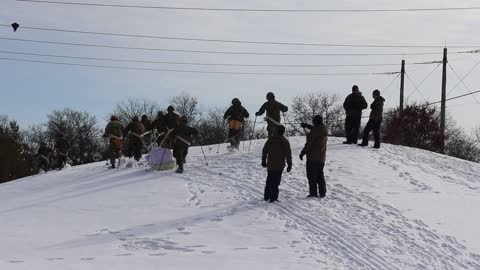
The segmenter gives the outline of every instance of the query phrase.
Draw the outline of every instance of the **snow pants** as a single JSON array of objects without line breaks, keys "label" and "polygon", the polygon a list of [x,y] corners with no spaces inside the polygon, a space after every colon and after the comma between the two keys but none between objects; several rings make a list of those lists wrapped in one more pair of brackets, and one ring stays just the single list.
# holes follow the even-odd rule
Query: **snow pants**
[{"label": "snow pants", "polygon": [[279,187],[281,180],[281,178],[283,171],[276,171],[268,170],[268,172],[264,194],[264,200],[267,201],[269,200],[271,202],[277,201],[279,193]]},{"label": "snow pants", "polygon": [[359,131],[361,123],[361,114],[357,115],[351,115],[346,117],[345,124],[345,130],[347,142],[354,144],[357,144],[358,141]]},{"label": "snow pants", "polygon": [[276,124],[268,122],[267,129],[268,134],[268,138],[270,138],[276,135],[278,126]]},{"label": "snow pants", "polygon": [[126,153],[126,156],[130,158],[133,157],[134,157],[136,161],[139,161],[140,160],[142,155],[143,143],[142,139],[139,138],[135,136],[132,136],[129,138],[128,145]]},{"label": "snow pants", "polygon": [[374,143],[374,147],[380,147],[380,131],[381,123],[382,121],[370,119],[365,127],[363,134],[363,139],[362,144],[367,145],[368,145],[369,134],[373,131]]},{"label": "snow pants", "polygon": [[236,148],[237,149],[238,149],[240,144],[241,138],[241,129],[229,129],[229,133],[228,135],[231,146]]},{"label": "snow pants", "polygon": [[[306,169],[309,186],[309,195],[317,197],[318,195],[323,198],[326,194],[326,184],[323,170],[325,165],[325,162],[317,162],[307,161],[306,165]],[[318,189],[318,194],[317,192]]]},{"label": "snow pants", "polygon": [[188,154],[188,146],[182,143],[179,143],[175,145],[173,149],[173,156],[175,157],[176,161],[177,164],[179,168],[183,169],[183,166],[186,162],[186,157]]}]

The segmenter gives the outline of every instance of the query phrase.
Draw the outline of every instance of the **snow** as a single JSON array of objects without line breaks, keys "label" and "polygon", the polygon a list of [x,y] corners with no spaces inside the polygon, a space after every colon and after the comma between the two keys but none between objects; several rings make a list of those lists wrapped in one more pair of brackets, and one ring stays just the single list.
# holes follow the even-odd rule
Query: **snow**
[{"label": "snow", "polygon": [[330,137],[325,170],[328,190],[326,199],[305,198],[308,190],[304,163],[297,158],[305,139],[301,137],[290,138],[294,156],[294,165],[291,173],[285,173],[280,188],[280,202],[271,204],[262,200],[266,171],[260,167],[260,156],[264,140],[252,141],[252,151],[229,152],[224,144],[218,154],[216,146],[204,147],[209,163],[207,168],[200,148],[191,148],[184,174],[180,175],[170,171],[147,171],[143,168],[108,169],[104,162],[68,168],[64,170],[26,178],[0,185],[0,269],[253,269],[410,269],[480,269],[480,217],[477,209],[480,204],[480,165],[417,149],[384,144],[380,150],[341,144],[341,139]]}]

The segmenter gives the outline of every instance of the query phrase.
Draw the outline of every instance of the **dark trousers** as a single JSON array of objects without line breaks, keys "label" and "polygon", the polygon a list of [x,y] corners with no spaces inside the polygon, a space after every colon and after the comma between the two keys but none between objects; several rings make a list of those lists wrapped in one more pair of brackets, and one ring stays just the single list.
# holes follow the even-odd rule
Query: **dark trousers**
[{"label": "dark trousers", "polygon": [[369,134],[373,131],[374,142],[374,146],[376,147],[380,147],[380,131],[381,123],[382,121],[370,119],[365,127],[364,131],[362,144],[367,145],[368,145]]},{"label": "dark trousers", "polygon": [[180,145],[175,145],[174,149],[173,150],[173,156],[175,157],[178,167],[183,169],[183,166],[185,162],[186,158],[186,157],[188,154],[188,146]]},{"label": "dark trousers", "polygon": [[[325,162],[315,162],[307,161],[306,165],[307,179],[308,177],[309,187],[309,195],[316,196],[324,197],[326,194],[326,184],[323,170],[325,165]],[[318,189],[318,194],[317,192]]]},{"label": "dark trousers", "polygon": [[135,160],[138,161],[141,159],[143,146],[143,141],[139,138],[135,136],[132,136],[129,138],[128,145],[126,153],[126,156],[130,158],[133,157],[134,157]]},{"label": "dark trousers", "polygon": [[238,148],[239,147],[242,135],[241,134],[242,131],[239,129],[229,129],[229,135],[228,133],[229,140],[231,144],[232,147]]},{"label": "dark trousers", "polygon": [[274,171],[268,170],[268,172],[264,194],[264,200],[270,200],[270,202],[274,202],[278,199],[279,191],[279,187],[281,180],[281,178],[283,171]]},{"label": "dark trousers", "polygon": [[345,130],[347,142],[348,142],[356,144],[358,141],[359,131],[361,123],[361,114],[359,115],[355,115],[347,116],[345,122]]},{"label": "dark trousers", "polygon": [[270,138],[276,135],[277,134],[277,130],[278,126],[276,124],[272,123],[269,122],[267,125],[268,138]]}]

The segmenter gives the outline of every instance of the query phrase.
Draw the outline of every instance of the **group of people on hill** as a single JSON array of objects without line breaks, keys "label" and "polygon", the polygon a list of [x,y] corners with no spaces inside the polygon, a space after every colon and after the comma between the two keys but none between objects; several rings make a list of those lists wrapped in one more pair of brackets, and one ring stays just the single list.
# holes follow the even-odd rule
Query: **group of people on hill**
[{"label": "group of people on hill", "polygon": [[[155,120],[151,121],[145,114],[141,118],[134,116],[126,127],[120,122],[118,116],[111,116],[110,120],[105,129],[104,137],[109,139],[109,145],[108,150],[111,167],[115,168],[117,159],[124,155],[139,161],[142,155],[142,151],[155,144],[161,148],[172,149],[177,166],[176,172],[183,173],[189,146],[192,144],[192,139],[198,135],[198,131],[188,125],[188,117],[177,114],[173,106],[169,106],[166,113],[159,111]],[[289,173],[292,168],[292,153],[289,141],[285,136],[285,126],[281,124],[281,114],[288,111],[288,107],[276,100],[274,93],[270,92],[265,96],[267,100],[254,115],[257,117],[267,113],[264,119],[267,123],[268,139],[263,147],[261,165],[268,170],[264,194],[265,201],[273,202],[278,201],[279,187],[284,169]],[[305,145],[299,155],[301,161],[306,155],[306,169],[309,186],[309,197],[324,197],[327,191],[323,169],[325,165],[327,144],[328,129],[321,115],[314,115],[311,123],[301,123],[301,127],[308,130]],[[352,93],[347,96],[343,104],[346,113],[345,126],[346,140],[343,144],[357,144],[361,122],[362,112],[369,105],[357,86],[353,85]],[[228,122],[229,131],[228,133],[229,149],[238,149],[244,130],[244,123],[250,115],[238,98],[233,98],[230,106],[224,114],[224,120]],[[371,110],[368,122],[363,133],[363,139],[359,146],[368,146],[369,133],[373,131],[374,143],[374,148],[380,148],[380,130],[385,99],[380,94],[380,90],[374,90],[372,94],[374,100],[370,106]],[[55,148],[58,155],[57,164],[61,168],[65,165],[67,155],[65,134],[60,133],[56,141]],[[37,152],[41,158],[41,166],[46,167],[51,150],[43,144]]]},{"label": "group of people on hill", "polygon": [[[292,154],[290,144],[288,140],[284,135],[285,131],[285,127],[280,124],[280,112],[286,112],[288,108],[275,100],[273,93],[267,94],[267,103],[265,103],[256,115],[261,115],[267,110],[267,122],[269,119],[269,138],[263,147],[262,156],[262,166],[268,169],[264,195],[264,201],[274,202],[278,200],[279,187],[285,166],[287,167],[286,171],[290,172],[292,168]],[[328,135],[328,130],[321,115],[315,115],[312,119],[312,124],[305,123],[301,123],[301,127],[309,130],[306,137],[306,142],[298,158],[303,161],[306,155],[306,171],[309,187],[309,195],[306,197],[325,197],[327,191],[324,173]],[[343,106],[346,112],[345,128],[346,140],[343,144],[357,144],[358,140],[362,115],[362,111],[367,108],[368,104],[359,89],[355,84],[352,88],[352,92],[345,100]],[[374,90],[372,94],[374,100],[371,105],[371,111],[368,122],[363,133],[363,139],[359,146],[368,146],[369,133],[373,131],[374,139],[374,144],[373,148],[380,148],[380,129],[382,121],[383,108],[385,100],[380,94],[380,90]]]},{"label": "group of people on hill", "polygon": [[[195,128],[188,126],[188,120],[186,116],[181,116],[175,112],[175,108],[169,105],[166,115],[163,111],[158,112],[156,120],[152,121],[145,115],[141,116],[141,121],[138,116],[134,116],[129,124],[125,127],[119,120],[117,116],[111,116],[110,120],[105,129],[104,137],[109,139],[109,153],[110,163],[112,168],[116,168],[116,160],[124,154],[129,158],[134,158],[137,162],[141,158],[143,149],[156,144],[161,148],[172,149],[178,167],[177,172],[182,173],[184,164],[188,153],[188,148],[191,144],[193,137],[199,133]],[[124,138],[127,143],[124,145]]]}]

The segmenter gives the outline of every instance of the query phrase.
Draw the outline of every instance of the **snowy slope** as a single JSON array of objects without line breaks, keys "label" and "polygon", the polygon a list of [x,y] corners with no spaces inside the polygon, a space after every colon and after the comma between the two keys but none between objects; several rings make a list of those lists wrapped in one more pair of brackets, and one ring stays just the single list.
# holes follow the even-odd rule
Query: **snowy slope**
[{"label": "snowy slope", "polygon": [[167,172],[148,172],[141,168],[108,170],[104,162],[71,168],[0,185],[0,269],[253,269],[387,269],[480,269],[480,219],[477,208],[480,204],[480,165],[416,149],[387,145],[379,150],[342,145],[340,139],[330,138],[325,172],[329,190],[325,199],[306,199],[307,189],[304,164],[297,157],[305,139],[290,138],[295,158],[293,172],[284,174],[280,192],[280,203],[269,204],[262,200],[266,172],[259,166],[262,141],[253,141],[251,153],[227,153],[224,146],[218,155],[216,147],[205,147],[210,166],[206,168],[200,149],[192,148],[184,175]]}]

